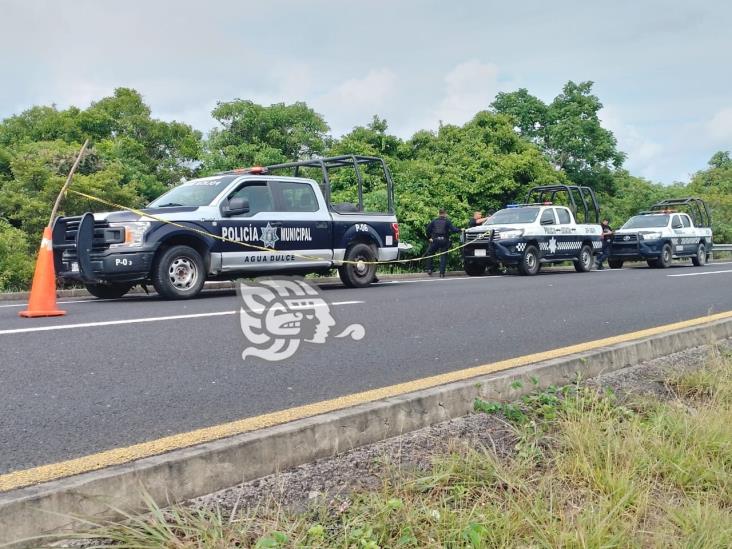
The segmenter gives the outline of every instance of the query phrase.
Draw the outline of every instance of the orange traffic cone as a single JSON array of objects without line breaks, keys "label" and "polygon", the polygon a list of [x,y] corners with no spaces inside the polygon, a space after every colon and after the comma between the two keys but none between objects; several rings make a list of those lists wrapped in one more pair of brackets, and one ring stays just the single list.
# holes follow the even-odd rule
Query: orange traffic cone
[{"label": "orange traffic cone", "polygon": [[65,311],[58,309],[56,302],[56,281],[52,247],[52,231],[50,227],[45,227],[36,265],[28,307],[28,309],[19,313],[20,316],[32,318],[36,317],[59,316],[66,315]]}]

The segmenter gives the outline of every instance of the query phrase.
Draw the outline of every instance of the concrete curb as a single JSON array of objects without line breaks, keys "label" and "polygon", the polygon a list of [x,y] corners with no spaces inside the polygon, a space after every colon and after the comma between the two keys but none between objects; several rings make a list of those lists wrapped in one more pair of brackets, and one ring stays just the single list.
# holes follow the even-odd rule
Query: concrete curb
[{"label": "concrete curb", "polygon": [[[72,289],[59,289],[56,293],[57,298],[93,298],[93,296],[83,288],[74,288]],[[383,281],[407,279],[419,279],[427,277],[426,273],[417,273],[387,274],[379,274],[379,280]],[[5,301],[27,301],[31,292],[25,291],[21,292],[10,292],[0,293],[0,302]],[[217,290],[234,290],[234,282],[230,281],[212,281],[205,283],[204,291]],[[311,279],[319,285],[334,284],[343,284],[337,276],[335,277],[320,277]],[[145,294],[145,292],[141,287],[137,286],[130,291],[127,295]],[[466,276],[465,271],[451,271],[446,273],[447,276]],[[149,287],[150,295],[157,295],[153,287]]]},{"label": "concrete curb", "polygon": [[[531,375],[539,379],[538,388],[569,383],[579,376],[586,379],[644,361],[732,337],[732,319],[726,319],[533,364],[352,407],[144,459],[134,462],[0,494],[0,542],[24,545],[20,541],[35,536],[78,528],[82,524],[71,517],[120,518],[111,507],[131,512],[144,511],[143,489],[157,502],[176,502],[206,494],[324,457],[470,413],[476,397],[491,400],[513,400],[535,389],[528,381]],[[511,387],[516,380],[524,381],[521,387]]]}]

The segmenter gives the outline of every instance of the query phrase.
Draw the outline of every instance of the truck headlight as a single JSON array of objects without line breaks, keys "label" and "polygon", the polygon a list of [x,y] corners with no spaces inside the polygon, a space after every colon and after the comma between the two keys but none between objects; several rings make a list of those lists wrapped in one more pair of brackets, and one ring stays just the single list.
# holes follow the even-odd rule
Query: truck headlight
[{"label": "truck headlight", "polygon": [[114,227],[123,228],[125,232],[124,242],[120,243],[111,244],[109,248],[132,247],[142,247],[144,235],[150,226],[150,222],[136,221],[138,222],[128,222],[110,223],[110,227]]},{"label": "truck headlight", "polygon": [[663,235],[659,232],[650,232],[646,233],[642,233],[641,236],[643,240],[653,240],[660,239]]},{"label": "truck headlight", "polygon": [[503,240],[514,239],[523,237],[524,229],[514,229],[512,230],[500,231],[500,239]]}]

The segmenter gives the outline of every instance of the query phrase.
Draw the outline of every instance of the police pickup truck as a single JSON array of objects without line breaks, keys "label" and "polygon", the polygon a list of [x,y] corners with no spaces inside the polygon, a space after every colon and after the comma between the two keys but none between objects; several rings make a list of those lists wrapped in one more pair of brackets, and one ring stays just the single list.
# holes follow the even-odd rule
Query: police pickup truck
[{"label": "police pickup truck", "polygon": [[[602,247],[599,209],[593,190],[588,187],[560,185],[551,185],[531,188],[525,204],[513,204],[496,212],[481,225],[466,230],[463,234],[463,260],[466,273],[471,276],[478,276],[485,273],[486,268],[493,268],[500,264],[516,266],[522,275],[534,275],[538,273],[542,264],[572,261],[578,273],[590,271],[593,265],[595,252]],[[585,223],[577,224],[578,198],[582,206],[580,212]],[[561,197],[569,206],[555,204],[556,197]]]},{"label": "police pickup truck", "polygon": [[630,218],[613,236],[608,263],[611,268],[621,268],[625,261],[646,261],[651,268],[668,268],[674,258],[690,258],[694,266],[705,265],[712,248],[711,216],[703,199],[689,197],[685,198],[664,200],[656,204],[650,209]]},{"label": "police pickup truck", "polygon": [[[187,299],[199,294],[205,281],[268,274],[291,274],[324,273],[337,266],[343,284],[349,287],[365,287],[375,279],[376,260],[392,260],[398,258],[399,228],[394,212],[393,185],[388,167],[381,158],[349,155],[231,171],[186,182],[170,190],[140,212],[120,211],[57,218],[53,228],[53,246],[56,271],[63,281],[81,281],[92,295],[102,298],[120,298],[135,285],[151,283],[160,295],[169,299]],[[350,180],[358,183],[357,203],[331,204],[331,171],[340,168],[351,168]],[[364,179],[371,181],[378,176],[386,185],[386,193],[381,194],[386,212],[364,212]],[[301,176],[301,170],[322,176],[322,182]]]}]

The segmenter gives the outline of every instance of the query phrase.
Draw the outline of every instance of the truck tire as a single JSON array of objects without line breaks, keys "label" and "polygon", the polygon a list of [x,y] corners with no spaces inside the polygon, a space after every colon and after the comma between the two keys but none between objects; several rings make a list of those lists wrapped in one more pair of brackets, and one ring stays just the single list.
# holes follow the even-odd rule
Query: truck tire
[{"label": "truck tire", "polygon": [[86,290],[95,297],[102,299],[115,299],[120,298],[129,292],[129,291],[134,285],[130,283],[110,283],[108,284],[85,284]]},{"label": "truck tire", "polygon": [[539,251],[535,245],[528,245],[525,250],[518,266],[519,274],[526,276],[532,276],[537,274],[540,270]]},{"label": "truck tire", "polygon": [[189,299],[199,294],[205,282],[205,266],[201,255],[191,247],[183,245],[175,245],[158,253],[153,264],[152,275],[152,282],[159,295],[166,299]]},{"label": "truck tire", "polygon": [[579,259],[573,261],[576,272],[589,272],[592,268],[594,261],[593,253],[592,248],[588,245],[584,245],[581,249]]},{"label": "truck tire", "polygon": [[481,276],[485,274],[486,268],[485,264],[478,263],[474,262],[466,262],[464,266],[465,271],[467,275],[472,276]]},{"label": "truck tire", "polygon": [[623,267],[624,261],[621,259],[608,259],[608,264],[611,269],[619,269]]},{"label": "truck tire", "polygon": [[703,243],[699,243],[697,250],[697,253],[695,257],[692,257],[692,264],[695,266],[705,266],[707,257],[705,247]]},{"label": "truck tire", "polygon": [[660,255],[657,261],[657,268],[667,268],[671,265],[672,261],[672,250],[670,244],[666,243],[663,247]]},{"label": "truck tire", "polygon": [[339,276],[344,285],[350,288],[361,288],[369,285],[374,279],[376,275],[376,266],[373,262],[377,260],[376,252],[372,246],[362,243],[357,243],[347,249],[345,256],[345,260],[352,262],[356,262],[363,261],[363,264],[347,263],[338,268]]}]

